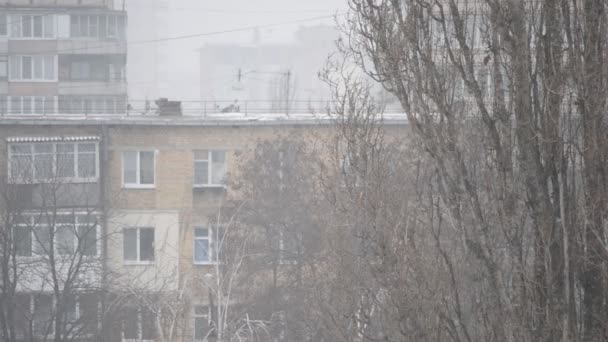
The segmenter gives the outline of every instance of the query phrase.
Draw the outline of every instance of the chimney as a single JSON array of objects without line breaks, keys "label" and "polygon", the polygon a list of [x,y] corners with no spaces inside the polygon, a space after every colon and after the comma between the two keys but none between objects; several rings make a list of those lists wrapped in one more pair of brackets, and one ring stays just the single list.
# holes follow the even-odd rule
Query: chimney
[{"label": "chimney", "polygon": [[181,101],[170,101],[166,98],[160,98],[154,102],[158,108],[158,112],[160,116],[181,116],[182,114]]}]

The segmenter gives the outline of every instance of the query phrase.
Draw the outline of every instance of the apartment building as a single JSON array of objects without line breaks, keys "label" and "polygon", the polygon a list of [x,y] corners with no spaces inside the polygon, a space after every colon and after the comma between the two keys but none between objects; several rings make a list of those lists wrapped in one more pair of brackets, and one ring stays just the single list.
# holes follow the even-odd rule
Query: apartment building
[{"label": "apartment building", "polygon": [[[290,132],[311,133],[327,136],[332,133],[332,121],[329,117],[312,115],[263,117],[227,115],[204,117],[176,116],[95,116],[72,118],[51,117],[35,120],[25,117],[0,119],[0,165],[7,177],[7,189],[15,189],[20,202],[13,202],[10,213],[21,220],[10,225],[17,235],[14,242],[20,267],[26,271],[19,279],[19,283],[29,285],[28,289],[18,287],[15,292],[20,301],[27,301],[31,310],[20,315],[31,319],[34,329],[21,335],[36,334],[41,337],[51,333],[34,313],[43,310],[47,322],[55,322],[63,307],[66,316],[82,318],[86,324],[94,316],[98,336],[83,327],[84,338],[117,341],[166,340],[168,327],[175,327],[171,341],[212,341],[210,321],[213,316],[212,307],[219,304],[211,295],[219,254],[217,241],[222,231],[218,216],[229,193],[225,183],[227,177],[238,175],[239,164],[255,146],[257,142]],[[62,269],[61,262],[50,262],[47,256],[50,248],[58,255],[82,255],[87,261],[71,276],[86,283],[65,288],[84,292],[63,300],[64,291],[51,291],[46,286],[53,284],[47,273],[31,272],[40,277],[37,284],[27,273],[37,256],[46,267]],[[385,124],[403,128],[407,122],[396,115]],[[110,298],[95,295],[94,289],[102,289]],[[51,227],[48,234],[39,233],[40,227]],[[23,216],[31,220],[26,224],[20,223]],[[66,239],[75,243],[66,249]]]},{"label": "apartment building", "polygon": [[66,114],[113,114],[125,112],[127,104],[126,59],[126,37],[127,17],[124,11],[114,9],[111,0],[60,0],[56,1],[42,0],[2,0],[0,4],[0,115],[43,115]]}]

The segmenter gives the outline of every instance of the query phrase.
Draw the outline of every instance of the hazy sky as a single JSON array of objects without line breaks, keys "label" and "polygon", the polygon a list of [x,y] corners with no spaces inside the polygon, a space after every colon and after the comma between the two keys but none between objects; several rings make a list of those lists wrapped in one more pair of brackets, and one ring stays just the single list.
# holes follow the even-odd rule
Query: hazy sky
[{"label": "hazy sky", "polygon": [[[215,32],[294,21],[307,20],[313,18],[325,16],[331,16],[346,9],[346,0],[224,0],[220,1],[202,0],[169,0],[170,11],[169,30],[169,35],[173,37],[178,36],[205,33],[214,33],[201,37],[170,41],[170,48],[171,84],[179,84],[180,95],[186,97],[196,97],[198,89],[190,89],[198,86],[199,79],[197,50],[206,43],[248,43],[253,41],[253,30],[228,33],[215,33]],[[262,41],[287,41],[291,39],[293,33],[300,25],[333,24],[334,18],[326,18],[291,24],[284,24],[277,26],[260,29]],[[183,91],[185,85],[187,89]]]}]

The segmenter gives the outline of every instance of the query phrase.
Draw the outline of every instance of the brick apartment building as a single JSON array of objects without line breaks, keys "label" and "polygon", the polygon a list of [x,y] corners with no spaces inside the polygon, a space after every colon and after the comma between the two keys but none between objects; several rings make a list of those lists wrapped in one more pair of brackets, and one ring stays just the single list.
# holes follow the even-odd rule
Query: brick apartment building
[{"label": "brick apartment building", "polygon": [[[39,311],[59,313],[62,306],[72,316],[83,318],[95,317],[96,333],[84,329],[83,339],[119,341],[161,340],[155,319],[159,313],[150,308],[150,298],[172,305],[179,305],[180,315],[164,318],[179,327],[176,341],[204,341],[209,328],[210,309],[206,275],[213,274],[219,252],[214,250],[217,229],[209,219],[217,213],[228,193],[224,182],[227,175],[236,175],[239,162],[258,141],[292,131],[325,135],[331,133],[332,121],[327,117],[313,115],[261,117],[230,114],[203,117],[179,116],[89,116],[9,117],[0,120],[0,163],[6,192],[20,201],[11,201],[5,216],[19,216],[19,222],[7,225],[17,232],[14,243],[19,270],[30,270],[33,261],[39,261],[41,267],[62,269],[63,261],[50,262],[46,256],[49,251],[41,247],[44,243],[58,255],[83,255],[86,261],[75,274],[62,274],[77,278],[72,289],[52,289],[51,271],[38,271],[32,276],[20,277],[14,296],[32,309],[18,313],[32,322],[30,331],[24,326],[19,336],[36,335],[41,337],[54,331],[44,328],[57,317],[46,315],[47,325],[34,315]],[[110,293],[133,303],[116,311],[124,315],[110,313],[113,302],[90,293]],[[66,238],[74,243],[68,253],[60,251]],[[65,292],[84,291],[75,295],[75,300],[64,299]],[[403,126],[403,119],[387,120],[390,125]],[[49,227],[49,234],[37,231],[42,226]],[[27,224],[20,223],[23,217],[29,218]]]}]

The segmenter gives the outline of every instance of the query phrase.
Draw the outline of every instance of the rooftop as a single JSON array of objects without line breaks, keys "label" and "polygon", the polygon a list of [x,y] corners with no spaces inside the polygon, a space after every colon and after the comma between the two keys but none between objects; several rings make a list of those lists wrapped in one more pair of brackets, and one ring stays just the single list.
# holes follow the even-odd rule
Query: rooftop
[{"label": "rooftop", "polygon": [[[265,114],[225,113],[215,113],[217,114],[174,116],[160,116],[155,114],[105,115],[92,114],[86,115],[63,115],[59,114],[47,115],[5,115],[0,118],[0,125],[128,125],[151,126],[254,126],[309,125],[328,125],[335,122],[338,116],[325,114],[293,114],[269,113]],[[407,125],[407,119],[405,113],[382,114],[383,123],[391,125]]]}]

